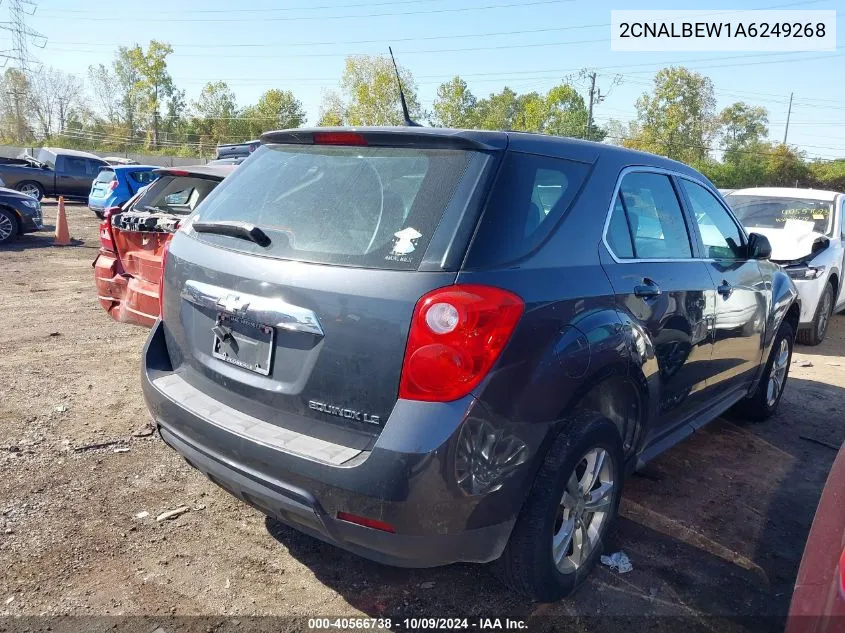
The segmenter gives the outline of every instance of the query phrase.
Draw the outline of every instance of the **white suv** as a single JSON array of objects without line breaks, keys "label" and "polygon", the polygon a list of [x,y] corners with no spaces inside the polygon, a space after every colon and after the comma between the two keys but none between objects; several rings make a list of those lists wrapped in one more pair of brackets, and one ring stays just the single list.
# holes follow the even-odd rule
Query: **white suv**
[{"label": "white suv", "polygon": [[801,311],[798,341],[810,345],[816,345],[823,341],[831,315],[845,308],[845,294],[842,279],[845,250],[843,235],[845,228],[845,194],[830,191],[792,188],[764,188],[737,189],[724,197],[748,231],[765,235],[772,245],[772,260],[780,264],[795,282],[801,298]]}]

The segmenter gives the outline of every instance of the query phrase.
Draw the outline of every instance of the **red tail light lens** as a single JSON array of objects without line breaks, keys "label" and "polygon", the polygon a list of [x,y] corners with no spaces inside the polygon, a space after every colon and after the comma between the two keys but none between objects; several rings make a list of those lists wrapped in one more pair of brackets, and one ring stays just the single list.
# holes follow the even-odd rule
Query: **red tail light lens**
[{"label": "red tail light lens", "polygon": [[163,317],[164,290],[165,286],[165,273],[171,239],[166,241],[163,247],[161,255],[161,274],[159,280],[158,299],[159,297],[159,315]]},{"label": "red tail light lens", "polygon": [[366,138],[360,134],[352,132],[315,132],[313,135],[313,144],[332,145],[357,146],[368,146]]},{"label": "red tail light lens", "polygon": [[110,252],[115,252],[115,248],[111,222],[111,216],[121,211],[120,207],[112,207],[105,210],[100,226],[100,238],[101,248]]},{"label": "red tail light lens", "polygon": [[116,180],[112,180],[109,185],[109,190],[113,191],[114,190],[118,187],[118,181]]},{"label": "red tail light lens", "polygon": [[428,293],[417,302],[410,329],[400,383],[399,396],[406,399],[444,402],[454,400],[464,396],[477,386],[490,370],[509,339],[524,310],[524,303],[517,295],[498,288],[479,285],[455,285]]}]

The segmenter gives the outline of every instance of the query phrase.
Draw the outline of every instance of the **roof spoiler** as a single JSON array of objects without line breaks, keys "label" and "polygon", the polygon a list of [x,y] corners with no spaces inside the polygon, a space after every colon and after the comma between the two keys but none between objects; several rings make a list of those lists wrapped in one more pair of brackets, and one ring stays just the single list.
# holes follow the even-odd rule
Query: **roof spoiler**
[{"label": "roof spoiler", "polygon": [[361,142],[331,143],[337,145],[363,145],[379,147],[477,150],[486,151],[504,150],[507,146],[507,135],[492,136],[488,133],[477,136],[470,131],[459,132],[442,128],[416,127],[375,128],[329,127],[313,129],[295,129],[267,132],[261,136],[261,144],[283,144],[314,145],[323,144],[320,140],[320,136],[348,136],[352,139],[359,139]]}]

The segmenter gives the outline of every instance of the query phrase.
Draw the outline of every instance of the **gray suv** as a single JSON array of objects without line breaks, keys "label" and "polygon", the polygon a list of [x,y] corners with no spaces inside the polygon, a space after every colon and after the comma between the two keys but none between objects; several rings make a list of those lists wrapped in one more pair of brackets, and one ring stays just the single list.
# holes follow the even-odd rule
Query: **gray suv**
[{"label": "gray suv", "polygon": [[733,406],[757,421],[774,414],[783,391],[800,312],[794,284],[769,258],[767,238],[745,233],[716,189],[699,172],[671,160],[606,145],[535,134],[412,128],[295,129],[264,134],[261,146],[186,219],[170,244],[161,290],[162,315],[145,346],[143,392],[164,441],[218,485],[268,515],[309,534],[376,561],[410,567],[494,561],[511,587],[537,600],[555,600],[572,592],[596,562],[609,524],[617,511],[624,477]]}]

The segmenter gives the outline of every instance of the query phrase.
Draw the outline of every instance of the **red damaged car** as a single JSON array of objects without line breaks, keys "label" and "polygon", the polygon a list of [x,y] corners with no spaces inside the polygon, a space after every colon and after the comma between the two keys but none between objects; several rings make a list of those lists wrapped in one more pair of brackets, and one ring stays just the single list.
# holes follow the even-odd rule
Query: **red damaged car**
[{"label": "red damaged car", "polygon": [[843,444],[829,474],[810,532],[799,571],[791,603],[786,631],[790,633],[845,633],[845,444]]},{"label": "red damaged car", "polygon": [[164,247],[178,227],[180,222],[236,167],[230,165],[169,168],[155,170],[158,178],[141,191],[122,208],[116,207],[106,210],[100,228],[100,251],[93,265],[98,298],[104,309],[116,320],[151,327],[159,315],[158,293]]}]

